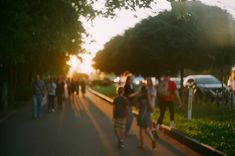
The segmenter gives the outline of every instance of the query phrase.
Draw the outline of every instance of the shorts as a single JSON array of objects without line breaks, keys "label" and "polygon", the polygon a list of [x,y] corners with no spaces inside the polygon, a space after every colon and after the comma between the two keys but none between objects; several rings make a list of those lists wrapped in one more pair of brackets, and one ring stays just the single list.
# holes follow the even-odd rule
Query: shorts
[{"label": "shorts", "polygon": [[118,119],[114,119],[114,129],[119,129],[124,131],[125,129],[126,123],[126,119],[124,118],[116,118]]},{"label": "shorts", "polygon": [[139,115],[137,119],[137,123],[139,127],[143,128],[147,128],[151,127],[152,119],[151,118],[151,114],[152,113],[148,112],[143,115]]}]

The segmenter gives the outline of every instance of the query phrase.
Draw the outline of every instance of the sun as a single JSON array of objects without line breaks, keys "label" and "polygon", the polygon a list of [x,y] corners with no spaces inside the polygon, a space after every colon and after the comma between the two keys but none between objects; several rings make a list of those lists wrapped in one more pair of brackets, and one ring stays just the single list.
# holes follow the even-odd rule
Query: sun
[{"label": "sun", "polygon": [[94,70],[93,66],[92,68],[93,60],[92,62],[93,56],[91,54],[87,53],[81,53],[83,54],[75,55],[70,55],[69,57],[69,61],[68,59],[67,63],[70,67],[68,74],[68,77],[72,77],[75,73],[78,73],[91,74]]},{"label": "sun", "polygon": [[83,73],[89,74],[93,72],[93,70],[94,70],[92,66],[93,62],[93,60],[92,62],[93,56],[90,54],[81,54],[80,56],[82,59],[82,61],[80,65],[81,69],[80,67],[80,72]]}]

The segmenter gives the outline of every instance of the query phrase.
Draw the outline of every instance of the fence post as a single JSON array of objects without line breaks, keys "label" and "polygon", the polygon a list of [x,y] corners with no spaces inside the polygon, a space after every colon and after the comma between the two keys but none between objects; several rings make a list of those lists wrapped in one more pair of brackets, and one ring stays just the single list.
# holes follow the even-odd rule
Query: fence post
[{"label": "fence post", "polygon": [[193,85],[190,84],[189,87],[188,100],[188,120],[192,120],[192,109],[193,95]]}]

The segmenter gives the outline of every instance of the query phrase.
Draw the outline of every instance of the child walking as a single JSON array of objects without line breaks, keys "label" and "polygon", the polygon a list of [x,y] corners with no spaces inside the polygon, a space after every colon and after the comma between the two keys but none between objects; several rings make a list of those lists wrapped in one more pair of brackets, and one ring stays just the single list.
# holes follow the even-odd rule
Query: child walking
[{"label": "child walking", "polygon": [[129,102],[127,98],[122,95],[123,93],[123,87],[118,87],[116,91],[117,95],[114,99],[113,104],[113,110],[114,128],[115,134],[117,138],[118,142],[118,147],[120,148],[124,148],[125,129],[126,123],[128,112],[128,106]]},{"label": "child walking", "polygon": [[156,141],[152,133],[151,132],[151,123],[152,125],[151,116],[151,106],[149,102],[148,101],[148,91],[146,86],[142,86],[141,90],[141,94],[137,99],[137,105],[139,108],[139,114],[137,122],[138,122],[139,129],[140,145],[139,144],[138,148],[143,149],[144,143],[143,136],[144,131],[146,135],[151,139],[152,143],[152,148],[155,148],[156,146]]}]

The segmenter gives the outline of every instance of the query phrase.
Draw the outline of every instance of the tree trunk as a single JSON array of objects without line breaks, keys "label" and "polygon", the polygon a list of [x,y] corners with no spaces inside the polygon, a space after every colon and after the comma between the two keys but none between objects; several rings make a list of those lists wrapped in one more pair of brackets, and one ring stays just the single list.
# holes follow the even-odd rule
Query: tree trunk
[{"label": "tree trunk", "polygon": [[183,80],[184,76],[184,69],[185,68],[181,67],[180,72],[180,96],[182,100],[184,96],[184,91],[183,93],[184,89],[183,82],[184,78]]},{"label": "tree trunk", "polygon": [[2,93],[1,97],[2,97],[1,101],[3,109],[7,109],[8,107],[8,84],[6,80],[3,81],[2,89]]},{"label": "tree trunk", "polygon": [[6,64],[3,63],[1,68],[2,72],[1,70],[2,75],[1,79],[0,83],[1,81],[1,96],[0,94],[1,98],[0,100],[1,104],[1,108],[3,109],[7,109],[8,107],[8,88],[7,73],[7,69]]}]

